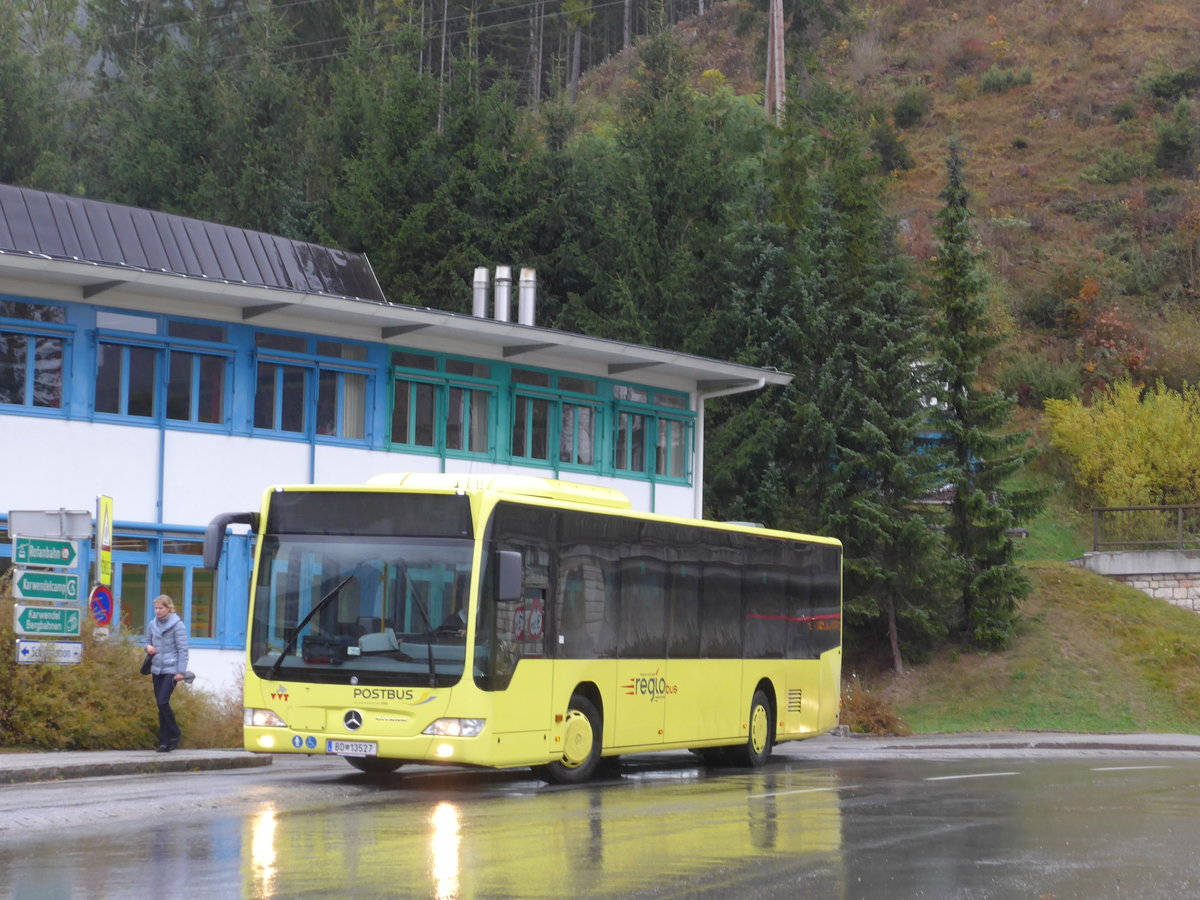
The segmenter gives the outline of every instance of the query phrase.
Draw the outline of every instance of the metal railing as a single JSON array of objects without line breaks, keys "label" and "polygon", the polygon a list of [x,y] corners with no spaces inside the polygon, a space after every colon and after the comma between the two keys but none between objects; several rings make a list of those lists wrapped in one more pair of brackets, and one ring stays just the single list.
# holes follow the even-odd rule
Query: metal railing
[{"label": "metal railing", "polygon": [[1200,505],[1176,505],[1172,506],[1093,507],[1093,550],[1109,549],[1200,549]]}]

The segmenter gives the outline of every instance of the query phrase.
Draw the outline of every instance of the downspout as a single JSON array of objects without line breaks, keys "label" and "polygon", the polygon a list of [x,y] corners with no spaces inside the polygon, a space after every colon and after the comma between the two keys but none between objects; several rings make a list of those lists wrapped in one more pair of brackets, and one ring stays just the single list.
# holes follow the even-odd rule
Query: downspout
[{"label": "downspout", "polygon": [[761,390],[767,381],[764,375],[751,384],[705,392],[697,392],[697,415],[695,464],[693,473],[694,491],[694,518],[699,519],[703,518],[704,433],[705,421],[705,401],[719,397]]}]

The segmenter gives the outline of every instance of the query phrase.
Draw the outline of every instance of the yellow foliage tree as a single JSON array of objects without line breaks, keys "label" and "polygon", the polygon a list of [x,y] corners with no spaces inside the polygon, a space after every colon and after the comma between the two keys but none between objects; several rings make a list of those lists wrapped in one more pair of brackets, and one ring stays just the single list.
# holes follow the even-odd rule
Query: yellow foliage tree
[{"label": "yellow foliage tree", "polygon": [[1090,407],[1078,400],[1046,400],[1045,411],[1050,427],[1051,443],[1067,457],[1073,468],[1076,481],[1097,506],[1119,506],[1192,504],[1200,502],[1200,388],[1185,385],[1182,391],[1171,390],[1159,382],[1150,389],[1123,379],[1093,398]]}]

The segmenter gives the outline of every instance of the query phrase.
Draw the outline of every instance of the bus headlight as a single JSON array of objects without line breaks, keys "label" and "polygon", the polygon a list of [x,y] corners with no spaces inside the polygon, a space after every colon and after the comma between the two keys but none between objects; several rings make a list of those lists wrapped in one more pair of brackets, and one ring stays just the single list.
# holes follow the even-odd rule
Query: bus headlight
[{"label": "bus headlight", "polygon": [[259,727],[287,727],[287,723],[271,710],[254,708],[244,708],[243,724],[248,727],[252,726]]},{"label": "bus headlight", "polygon": [[474,737],[478,736],[483,730],[485,723],[485,719],[467,718],[442,718],[435,721],[426,728],[423,733],[429,735],[443,736]]}]

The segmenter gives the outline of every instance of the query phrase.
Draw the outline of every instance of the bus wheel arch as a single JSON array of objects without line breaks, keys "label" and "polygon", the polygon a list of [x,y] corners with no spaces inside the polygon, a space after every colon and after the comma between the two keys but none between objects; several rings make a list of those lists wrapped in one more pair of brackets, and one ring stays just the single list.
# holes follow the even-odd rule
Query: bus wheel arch
[{"label": "bus wheel arch", "polygon": [[580,684],[573,693],[563,723],[563,745],[561,757],[543,766],[536,767],[535,772],[546,781],[557,784],[577,784],[589,780],[595,773],[600,764],[602,743],[603,722],[599,694],[594,685]]}]

